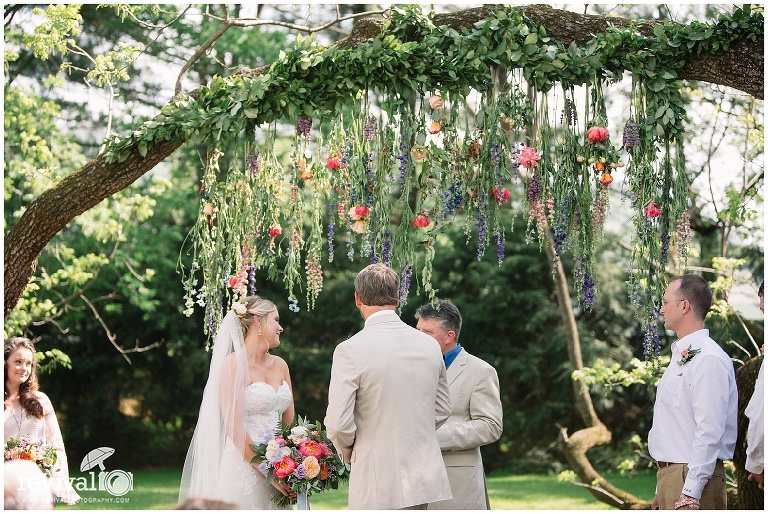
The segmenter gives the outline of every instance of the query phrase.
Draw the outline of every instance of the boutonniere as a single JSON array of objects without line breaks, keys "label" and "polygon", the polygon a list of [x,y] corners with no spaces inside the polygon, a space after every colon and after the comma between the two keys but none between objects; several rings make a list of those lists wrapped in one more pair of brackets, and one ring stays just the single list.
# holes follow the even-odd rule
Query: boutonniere
[{"label": "boutonniere", "polygon": [[690,344],[687,349],[683,349],[681,352],[681,360],[678,361],[678,365],[682,366],[683,365],[691,360],[697,354],[702,350],[698,349],[693,349]]}]

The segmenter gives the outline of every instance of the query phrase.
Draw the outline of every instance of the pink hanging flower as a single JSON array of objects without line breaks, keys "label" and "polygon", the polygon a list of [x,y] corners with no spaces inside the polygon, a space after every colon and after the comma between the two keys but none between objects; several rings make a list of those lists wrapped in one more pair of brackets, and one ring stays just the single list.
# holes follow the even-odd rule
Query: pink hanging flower
[{"label": "pink hanging flower", "polygon": [[371,210],[368,206],[354,206],[347,212],[352,222],[350,228],[354,233],[362,234],[366,232],[367,228],[367,223]]},{"label": "pink hanging flower", "polygon": [[503,203],[507,201],[510,197],[510,192],[505,188],[497,189],[499,188],[492,188],[491,191],[495,198],[498,203]]},{"label": "pink hanging flower", "polygon": [[329,156],[327,159],[327,164],[329,168],[333,169],[337,169],[341,167],[342,163],[342,157],[341,153],[337,153],[337,155],[335,156]]},{"label": "pink hanging flower", "polygon": [[431,220],[427,211],[423,209],[419,215],[417,215],[411,225],[415,228],[424,228],[430,225]]},{"label": "pink hanging flower", "polygon": [[534,148],[528,147],[524,147],[518,157],[518,161],[520,165],[524,167],[529,169],[537,166],[539,161],[541,157],[537,154]]},{"label": "pink hanging flower", "polygon": [[214,215],[214,206],[210,203],[206,203],[203,208],[203,214],[210,216]]},{"label": "pink hanging flower", "polygon": [[282,227],[278,224],[276,223],[271,226],[269,233],[269,237],[273,238],[282,233]]},{"label": "pink hanging flower", "polygon": [[355,221],[366,218],[370,215],[370,208],[366,206],[354,206],[349,210],[348,214],[353,221]]},{"label": "pink hanging flower", "polygon": [[438,95],[432,95],[429,100],[429,104],[432,109],[436,109],[441,108],[444,106],[444,101],[442,97]]},{"label": "pink hanging flower", "polygon": [[590,143],[601,142],[607,139],[609,134],[607,128],[600,126],[594,126],[587,130],[587,135]]},{"label": "pink hanging flower", "polygon": [[655,218],[660,216],[662,211],[660,206],[656,205],[654,201],[650,201],[644,210],[644,214],[650,217]]}]

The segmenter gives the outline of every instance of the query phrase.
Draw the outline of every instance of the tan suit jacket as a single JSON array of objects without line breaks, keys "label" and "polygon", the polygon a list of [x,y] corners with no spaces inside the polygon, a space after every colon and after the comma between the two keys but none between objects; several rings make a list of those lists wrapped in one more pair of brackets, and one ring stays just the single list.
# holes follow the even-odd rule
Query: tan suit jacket
[{"label": "tan suit jacket", "polygon": [[367,319],[362,331],[337,346],[333,356],[327,413],[324,421],[329,437],[346,462],[351,463],[348,509],[398,509],[452,498],[448,479],[435,432],[450,416],[450,403],[446,372],[439,345],[435,340],[402,322],[394,311],[386,311]]},{"label": "tan suit jacket", "polygon": [[490,509],[480,449],[484,445],[497,441],[501,435],[503,427],[499,383],[496,371],[492,366],[462,349],[447,370],[452,409],[452,414],[448,421],[438,429],[438,439],[445,463],[453,496],[452,500],[431,503],[428,509],[445,510],[453,509],[464,510],[481,510]]}]

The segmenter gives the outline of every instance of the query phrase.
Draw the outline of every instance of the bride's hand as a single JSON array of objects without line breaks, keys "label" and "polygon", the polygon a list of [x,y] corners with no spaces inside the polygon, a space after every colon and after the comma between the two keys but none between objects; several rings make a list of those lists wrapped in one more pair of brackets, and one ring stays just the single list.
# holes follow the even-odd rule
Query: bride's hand
[{"label": "bride's hand", "polygon": [[292,499],[295,499],[297,495],[296,492],[292,491],[288,486],[280,482],[275,478],[271,483],[271,485],[284,495]]}]

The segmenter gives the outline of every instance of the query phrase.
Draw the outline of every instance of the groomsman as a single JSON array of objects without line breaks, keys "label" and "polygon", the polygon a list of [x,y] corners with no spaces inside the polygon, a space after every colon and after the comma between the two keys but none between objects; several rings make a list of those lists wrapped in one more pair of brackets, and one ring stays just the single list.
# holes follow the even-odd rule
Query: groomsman
[{"label": "groomsman", "polygon": [[399,276],[390,268],[380,263],[367,266],[355,277],[355,303],[365,321],[365,327],[354,336],[338,345],[333,355],[327,412],[324,423],[329,437],[346,462],[351,463],[348,510],[373,509],[427,509],[427,504],[452,498],[435,431],[450,417],[451,409],[446,373],[439,346],[435,340],[402,322],[395,310],[399,304]]},{"label": "groomsman", "polygon": [[[763,358],[758,374],[753,394],[745,410],[745,415],[749,418],[745,469],[749,472],[748,480],[755,480],[760,490],[764,488],[764,389],[764,375],[765,359]],[[764,283],[760,283],[758,293],[761,312],[764,312]]]},{"label": "groomsman", "polygon": [[491,365],[467,352],[459,342],[462,320],[460,312],[454,304],[447,300],[440,300],[438,311],[430,304],[423,305],[416,311],[417,329],[435,338],[440,345],[446,367],[453,415],[437,431],[438,439],[447,471],[453,499],[431,503],[428,509],[441,510],[485,510],[490,509],[480,447],[498,440],[502,433],[502,410],[498,377],[496,371]]},{"label": "groomsman", "polygon": [[651,430],[648,436],[649,453],[657,463],[657,492],[652,504],[652,509],[723,510],[727,508],[725,476],[723,462],[733,457],[737,435],[737,415],[738,397],[733,364],[730,358],[709,335],[709,331],[704,328],[704,320],[712,302],[712,292],[704,279],[694,274],[672,278],[663,296],[660,312],[663,316],[665,327],[675,332],[679,339],[672,344],[672,358],[658,385]]}]

